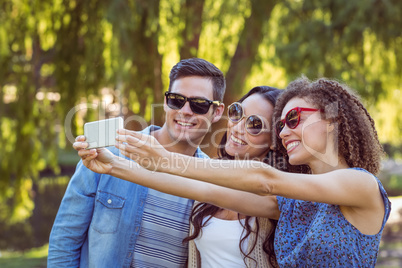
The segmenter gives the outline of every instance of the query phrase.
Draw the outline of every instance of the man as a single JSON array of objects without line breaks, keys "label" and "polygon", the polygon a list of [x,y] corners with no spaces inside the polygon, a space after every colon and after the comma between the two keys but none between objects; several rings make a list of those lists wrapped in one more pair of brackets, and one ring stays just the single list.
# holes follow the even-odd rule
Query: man
[{"label": "man", "polygon": [[[187,246],[182,244],[182,240],[188,235],[189,219],[193,201],[169,195],[104,174],[95,173],[86,168],[80,161],[68,186],[57,215],[50,236],[49,244],[48,267],[183,267],[187,258]],[[151,126],[143,130],[144,133],[153,135],[164,147],[170,151],[198,157],[207,157],[198,147],[211,125],[221,118],[224,108],[222,101],[226,85],[222,72],[212,64],[202,59],[193,58],[180,61],[171,69],[169,89],[165,96],[164,109],[166,113],[165,124],[161,127]],[[114,154],[119,155],[118,149],[109,148]],[[78,136],[77,140],[84,140]]]}]

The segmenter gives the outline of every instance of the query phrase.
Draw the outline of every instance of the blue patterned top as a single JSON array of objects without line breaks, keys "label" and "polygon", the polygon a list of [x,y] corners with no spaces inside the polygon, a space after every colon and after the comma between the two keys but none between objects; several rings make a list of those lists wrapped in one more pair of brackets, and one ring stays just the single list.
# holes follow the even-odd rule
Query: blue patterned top
[{"label": "blue patterned top", "polygon": [[385,214],[380,232],[375,235],[367,235],[362,233],[344,218],[338,205],[334,205],[314,202],[290,199],[277,196],[278,204],[281,213],[276,230],[275,237],[275,253],[280,267],[374,267],[376,262],[380,242],[383,229],[390,213],[391,205],[386,192],[378,178],[376,177],[383,200],[385,208]]}]

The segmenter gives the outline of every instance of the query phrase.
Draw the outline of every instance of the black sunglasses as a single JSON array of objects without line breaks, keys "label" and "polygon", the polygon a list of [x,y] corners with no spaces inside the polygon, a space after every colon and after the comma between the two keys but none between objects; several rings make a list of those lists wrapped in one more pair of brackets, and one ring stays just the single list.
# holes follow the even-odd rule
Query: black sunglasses
[{"label": "black sunglasses", "polygon": [[[255,136],[258,135],[263,132],[265,125],[263,120],[260,116],[256,115],[251,115],[246,118],[245,124],[245,128],[247,132],[251,135]],[[231,122],[236,123],[240,122],[245,116],[241,103],[237,102],[231,104],[228,108],[228,118],[229,118]]]},{"label": "black sunglasses", "polygon": [[221,101],[212,101],[207,99],[201,98],[192,98],[186,97],[180,94],[171,92],[165,92],[167,106],[172,109],[178,110],[182,108],[188,100],[191,109],[194,113],[199,114],[205,114],[208,112],[211,105],[220,105]]},{"label": "black sunglasses", "polygon": [[289,110],[284,119],[278,121],[275,125],[275,130],[278,137],[279,138],[281,137],[279,136],[281,132],[285,126],[287,124],[288,128],[293,129],[297,127],[299,125],[300,121],[301,112],[303,111],[307,111],[314,112],[318,111],[322,112],[322,110],[320,109],[308,108],[296,107],[290,110]]}]

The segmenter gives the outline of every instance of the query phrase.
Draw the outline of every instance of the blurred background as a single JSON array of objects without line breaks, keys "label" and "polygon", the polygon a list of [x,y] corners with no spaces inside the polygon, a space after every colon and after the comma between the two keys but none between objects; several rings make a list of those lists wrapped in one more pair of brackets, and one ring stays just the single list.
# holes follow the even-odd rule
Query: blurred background
[{"label": "blurred background", "polygon": [[[393,211],[384,233],[377,267],[402,267],[402,144],[402,0],[196,0],[0,0],[0,267],[45,267],[49,233],[67,184],[79,159],[71,144],[73,138],[83,133],[84,122],[124,115],[127,128],[137,130],[143,127],[134,120],[127,120],[139,116],[148,123],[163,124],[163,109],[151,105],[163,103],[163,92],[167,90],[169,70],[181,59],[195,57],[203,58],[213,63],[225,73],[227,84],[225,103],[230,104],[254,86],[263,85],[285,88],[289,82],[303,74],[312,79],[325,76],[346,83],[357,91],[375,121],[380,140],[386,152],[380,177],[393,202]],[[216,155],[211,140],[220,138],[208,135],[203,142],[205,151],[211,156]],[[225,127],[226,122],[222,121],[213,128]]]}]

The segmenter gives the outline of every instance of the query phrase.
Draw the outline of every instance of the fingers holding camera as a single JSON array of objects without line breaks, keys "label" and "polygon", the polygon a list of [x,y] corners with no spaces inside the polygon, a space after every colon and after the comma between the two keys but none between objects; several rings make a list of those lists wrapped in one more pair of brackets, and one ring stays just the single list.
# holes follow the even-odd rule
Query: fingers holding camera
[{"label": "fingers holding camera", "polygon": [[123,142],[117,141],[115,147],[119,149],[121,154],[135,161],[138,161],[140,158],[139,154],[136,151],[137,148],[134,146],[126,142]]},{"label": "fingers holding camera", "polygon": [[149,135],[133,131],[123,130],[118,132],[119,135],[116,138],[116,146],[120,151],[120,153],[129,158],[133,160],[143,167],[149,170],[155,171],[158,161],[154,155],[152,154],[153,150],[151,145],[153,139],[157,142],[155,138]]},{"label": "fingers holding camera", "polygon": [[146,140],[143,140],[143,136],[151,137],[135,131],[131,131],[124,129],[120,129],[117,131],[117,135],[118,134],[115,141],[123,143],[124,142],[136,147],[141,147],[146,144]]},{"label": "fingers holding camera", "polygon": [[74,143],[73,144],[73,148],[78,151],[83,150],[81,149],[86,149],[89,145],[86,141],[86,140],[85,136],[81,135],[82,136],[77,136]]},{"label": "fingers holding camera", "polygon": [[78,154],[81,158],[83,163],[87,168],[91,169],[91,163],[92,161],[96,161],[95,159],[97,158],[98,154],[96,149],[92,149],[90,150],[82,150],[78,151]]},{"label": "fingers holding camera", "polygon": [[98,149],[84,150],[80,150],[78,153],[81,158],[84,165],[89,169],[97,173],[99,173],[110,174],[111,170],[112,170],[114,161],[117,157],[111,152],[105,148],[96,148]]},{"label": "fingers holding camera", "polygon": [[77,151],[79,156],[82,160],[82,163],[89,169],[97,173],[110,173],[115,156],[108,150],[104,148],[92,149],[85,149],[90,145],[86,141],[86,137],[81,135],[76,137],[75,141],[73,144],[73,148]]},{"label": "fingers holding camera", "polygon": [[147,142],[145,142],[139,138],[141,134],[134,131],[130,131],[125,129],[119,129],[117,132],[116,140],[116,144],[115,146],[119,149],[122,154],[131,159],[135,161],[137,161],[140,155],[142,156],[144,153],[142,148],[145,144]]},{"label": "fingers holding camera", "polygon": [[116,140],[119,143],[123,143],[131,146],[126,148],[126,152],[138,154],[139,157],[144,158],[159,158],[165,156],[167,151],[158,141],[154,136],[145,134],[140,132],[125,130],[127,129],[118,130]]},{"label": "fingers holding camera", "polygon": [[86,139],[85,136],[77,136],[73,145],[73,147],[76,151],[77,149],[78,154],[83,160],[89,157],[92,158],[90,159],[96,158],[97,154],[96,149],[89,149],[91,150],[86,149],[89,145],[86,141],[85,143]]},{"label": "fingers holding camera", "polygon": [[139,155],[136,151],[138,148],[131,145],[127,143],[120,142],[116,142],[116,147],[119,148],[121,154],[131,159],[144,168],[152,171],[156,171],[157,167],[155,159],[150,158]]},{"label": "fingers holding camera", "polygon": [[92,159],[96,158],[98,154],[97,155],[97,150],[95,149],[88,149],[90,150],[84,149],[79,149],[78,151],[78,155],[82,158],[80,159],[88,159],[86,158]]},{"label": "fingers holding camera", "polygon": [[81,141],[85,141],[86,139],[87,138],[83,135],[80,135],[76,137],[75,140],[76,142]]}]

